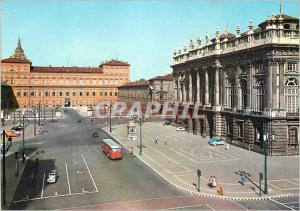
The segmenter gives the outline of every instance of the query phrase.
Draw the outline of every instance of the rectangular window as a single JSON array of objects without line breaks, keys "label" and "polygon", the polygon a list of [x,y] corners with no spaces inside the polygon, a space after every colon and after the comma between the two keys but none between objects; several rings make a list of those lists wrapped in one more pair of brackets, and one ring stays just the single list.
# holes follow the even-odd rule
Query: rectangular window
[{"label": "rectangular window", "polygon": [[39,91],[39,96],[41,96],[41,91]]},{"label": "rectangular window", "polygon": [[52,96],[55,96],[56,92],[55,94],[55,91],[52,91]]},{"label": "rectangular window", "polygon": [[89,92],[86,92],[86,96],[89,96]]},{"label": "rectangular window", "polygon": [[79,94],[80,94],[81,97],[82,95],[82,91],[81,90]]},{"label": "rectangular window", "polygon": [[45,96],[49,96],[49,94],[47,90],[45,93]]},{"label": "rectangular window", "polygon": [[67,90],[66,95],[67,96],[69,96],[69,92]]},{"label": "rectangular window", "polygon": [[115,96],[119,95],[117,94],[119,93],[115,92]]},{"label": "rectangular window", "polygon": [[27,96],[27,91],[24,91],[23,94],[23,96]]},{"label": "rectangular window", "polygon": [[63,92],[61,90],[59,93],[59,96],[63,96]]},{"label": "rectangular window", "polygon": [[34,96],[34,91],[31,91],[31,94],[29,95]]},{"label": "rectangular window", "polygon": [[112,96],[112,92],[110,92],[110,96]]},{"label": "rectangular window", "polygon": [[238,138],[243,138],[244,134],[244,131],[243,122],[238,122]]},{"label": "rectangular window", "polygon": [[97,94],[94,92],[91,94],[94,96]]},{"label": "rectangular window", "polygon": [[105,92],[105,96],[107,96],[107,92]]},{"label": "rectangular window", "polygon": [[73,92],[73,96],[76,96],[76,92],[74,90]]},{"label": "rectangular window", "polygon": [[297,68],[297,63],[288,63],[287,68],[288,71],[291,72],[296,72]]},{"label": "rectangular window", "polygon": [[19,97],[21,96],[21,92],[19,90],[17,93],[18,98]]},{"label": "rectangular window", "polygon": [[102,96],[102,92],[100,92],[100,96]]}]

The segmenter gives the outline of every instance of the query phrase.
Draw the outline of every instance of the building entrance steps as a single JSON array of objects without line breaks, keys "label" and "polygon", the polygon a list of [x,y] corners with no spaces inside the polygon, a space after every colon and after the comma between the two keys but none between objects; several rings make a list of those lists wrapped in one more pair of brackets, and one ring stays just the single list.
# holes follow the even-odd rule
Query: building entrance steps
[{"label": "building entrance steps", "polygon": [[[208,145],[208,138],[204,138],[200,136],[185,132],[176,132],[176,127],[170,126],[163,126],[163,122],[145,122],[142,127],[143,149],[142,155],[139,154],[139,135],[135,141],[128,141],[126,138],[127,124],[113,126],[114,130],[110,133],[108,127],[103,128],[106,132],[110,134],[127,149],[132,149],[135,156],[151,168],[159,175],[176,188],[190,193],[230,199],[263,199],[271,197],[283,197],[298,194],[299,190],[299,156],[268,157],[268,177],[269,195],[262,194],[262,197],[259,196],[259,173],[264,171],[264,156],[257,153],[233,146],[226,148],[226,145],[218,146],[212,146]],[[215,176],[218,184],[217,188],[211,188],[207,185],[208,181],[211,176]],[[201,170],[202,174],[200,178],[200,192],[197,191],[198,178],[197,175],[197,169]],[[241,177],[241,172],[246,175],[246,180],[244,186],[239,182]],[[222,183],[224,195],[220,196],[217,191]],[[262,191],[264,186],[264,180],[262,180]],[[156,135],[159,140],[155,143]],[[139,127],[137,127],[137,134],[139,134]],[[278,172],[286,172],[282,175]],[[158,135],[157,131],[161,131]]]}]

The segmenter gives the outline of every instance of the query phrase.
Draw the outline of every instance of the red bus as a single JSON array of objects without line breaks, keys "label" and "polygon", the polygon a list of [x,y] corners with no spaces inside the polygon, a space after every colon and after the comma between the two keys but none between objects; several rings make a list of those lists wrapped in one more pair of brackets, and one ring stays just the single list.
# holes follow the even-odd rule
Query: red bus
[{"label": "red bus", "polygon": [[122,151],[122,147],[118,144],[112,140],[110,139],[103,139],[102,149],[105,154],[106,152],[107,157],[109,157],[111,159],[122,159],[123,156]]}]

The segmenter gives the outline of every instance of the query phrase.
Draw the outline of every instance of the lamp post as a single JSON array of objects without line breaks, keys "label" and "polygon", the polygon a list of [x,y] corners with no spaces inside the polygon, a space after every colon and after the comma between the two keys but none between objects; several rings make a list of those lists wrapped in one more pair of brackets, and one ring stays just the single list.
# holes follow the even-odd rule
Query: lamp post
[{"label": "lamp post", "polygon": [[36,110],[34,107],[34,113],[33,111],[34,117],[34,136],[36,136]]},{"label": "lamp post", "polygon": [[39,110],[38,115],[39,113],[38,117],[39,117],[38,125],[40,126],[40,103],[39,104]]},{"label": "lamp post", "polygon": [[142,146],[143,148],[142,141],[142,120],[141,116],[139,120],[140,132],[140,150],[139,154],[142,155]]},{"label": "lamp post", "polygon": [[267,164],[268,158],[267,160],[268,152],[268,141],[269,137],[268,136],[268,132],[265,124],[264,117],[263,118],[263,135],[264,151],[264,190],[265,194],[268,194],[268,186],[267,182],[268,178],[267,171]]},{"label": "lamp post", "polygon": [[23,118],[22,116],[23,122],[23,127],[22,142],[22,162],[25,162],[25,114],[23,111]]},{"label": "lamp post", "polygon": [[5,159],[5,149],[6,151],[5,142],[5,130],[3,130],[3,138],[2,153],[3,157],[2,162],[2,207],[3,211],[5,209],[6,201],[6,174],[5,169],[6,171],[5,166],[6,168]]},{"label": "lamp post", "polygon": [[110,132],[112,132],[111,118],[111,111],[112,105],[110,103]]}]

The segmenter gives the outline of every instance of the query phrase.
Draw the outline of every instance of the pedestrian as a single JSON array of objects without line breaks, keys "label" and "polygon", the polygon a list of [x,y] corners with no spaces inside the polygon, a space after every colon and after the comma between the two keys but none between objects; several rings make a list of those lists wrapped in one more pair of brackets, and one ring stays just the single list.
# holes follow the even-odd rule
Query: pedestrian
[{"label": "pedestrian", "polygon": [[211,189],[212,187],[213,181],[213,177],[211,176],[208,181],[208,185]]},{"label": "pedestrian", "polygon": [[217,184],[215,176],[213,176],[212,179],[212,187],[217,187]]},{"label": "pedestrian", "polygon": [[158,139],[159,138],[155,137],[155,143],[158,143]]},{"label": "pedestrian", "polygon": [[224,192],[222,184],[219,185],[219,190],[217,191],[219,195],[222,195],[223,197],[224,193]]},{"label": "pedestrian", "polygon": [[245,184],[246,180],[246,176],[243,174],[242,173],[240,180],[240,182],[243,186]]},{"label": "pedestrian", "polygon": [[133,157],[133,151],[134,150],[130,149],[130,156]]}]

